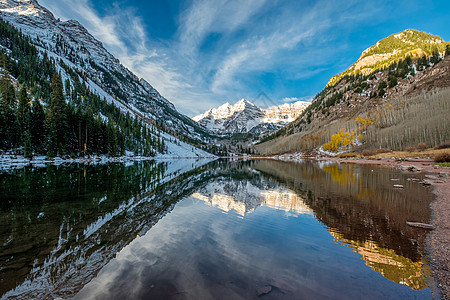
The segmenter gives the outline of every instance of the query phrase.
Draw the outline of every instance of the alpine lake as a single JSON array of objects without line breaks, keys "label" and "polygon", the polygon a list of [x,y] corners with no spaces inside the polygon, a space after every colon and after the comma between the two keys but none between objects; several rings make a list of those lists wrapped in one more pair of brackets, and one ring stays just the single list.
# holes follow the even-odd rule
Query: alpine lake
[{"label": "alpine lake", "polygon": [[430,190],[411,180],[411,176],[389,167],[311,161],[291,162],[268,160],[218,160],[214,161],[171,160],[167,161],[147,161],[98,165],[66,165],[28,166],[0,171],[0,297],[7,299],[56,299],[60,298],[89,299],[400,299],[436,299],[435,283],[431,275],[426,246],[427,230],[407,226],[406,221],[429,223],[431,218],[430,203],[435,199]]}]

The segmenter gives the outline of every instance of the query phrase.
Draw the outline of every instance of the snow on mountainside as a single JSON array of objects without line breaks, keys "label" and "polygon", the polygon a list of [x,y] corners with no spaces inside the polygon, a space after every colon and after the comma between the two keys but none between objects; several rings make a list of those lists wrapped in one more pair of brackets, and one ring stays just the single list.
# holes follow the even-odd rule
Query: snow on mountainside
[{"label": "snow on mountainside", "polygon": [[[64,79],[68,77],[62,67],[62,63],[78,71],[81,80],[94,92],[109,102],[113,102],[124,113],[129,112],[131,116],[136,116],[150,124],[161,124],[166,128],[178,134],[191,138],[204,140],[208,133],[189,118],[179,113],[174,106],[146,81],[138,77],[125,67],[110,53],[103,47],[102,43],[94,38],[79,22],[74,20],[60,21],[47,9],[38,4],[36,0],[0,0],[0,17],[22,31],[26,35],[32,38],[39,51],[54,59]],[[169,149],[174,149],[177,156],[184,151],[201,155],[206,153],[183,143],[175,142]],[[175,139],[167,135],[168,142]]]},{"label": "snow on mountainside", "polygon": [[266,109],[259,108],[248,100],[242,99],[232,106],[227,102],[219,107],[211,109],[202,114],[196,116],[192,119],[209,130],[218,134],[248,133],[259,134],[275,130],[286,125],[296,119],[310,103],[308,102],[299,101],[291,104],[287,103],[282,105],[270,107]]}]

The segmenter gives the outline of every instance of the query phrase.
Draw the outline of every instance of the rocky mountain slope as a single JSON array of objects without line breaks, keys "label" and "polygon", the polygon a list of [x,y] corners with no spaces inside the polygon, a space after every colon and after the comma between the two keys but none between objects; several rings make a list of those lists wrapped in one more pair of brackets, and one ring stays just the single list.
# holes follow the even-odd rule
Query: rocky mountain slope
[{"label": "rocky mountain slope", "polygon": [[192,119],[202,126],[213,132],[220,134],[250,133],[257,134],[266,133],[280,128],[295,120],[310,103],[302,101],[298,101],[294,103],[288,103],[277,106],[273,106],[266,109],[260,108],[246,99],[242,99],[232,106],[227,102],[219,107],[211,109],[202,114],[196,116]]},{"label": "rocky mountain slope", "polygon": [[316,95],[312,103],[297,120],[285,127],[271,134],[264,136],[256,147],[259,152],[268,153],[306,151],[318,148],[335,151],[370,148],[388,148],[394,150],[402,150],[406,147],[424,143],[431,147],[450,139],[450,105],[448,99],[450,92],[450,50],[449,43],[444,42],[441,38],[409,29],[401,33],[390,36],[364,51],[359,60],[348,69],[332,78],[323,91]]},{"label": "rocky mountain slope", "polygon": [[[159,128],[175,136],[179,139],[196,144],[201,140],[208,139],[208,133],[189,118],[179,113],[174,106],[147,82],[143,78],[139,78],[125,67],[111,54],[103,47],[102,43],[94,38],[81,24],[74,20],[60,21],[49,10],[42,6],[35,0],[1,0],[0,5],[0,17],[31,38],[42,55],[46,54],[50,58],[54,60],[65,82],[70,76],[66,73],[67,67],[75,70],[81,80],[92,91],[109,103],[114,103],[123,112],[137,117],[146,123]],[[191,146],[181,147],[177,147],[185,143],[175,142],[171,148],[178,154],[184,151],[191,152]],[[171,144],[172,137],[167,134],[166,139]]]},{"label": "rocky mountain slope", "polygon": [[379,41],[374,45],[363,51],[359,59],[345,71],[331,78],[327,86],[333,85],[346,76],[357,75],[359,74],[368,75],[376,70],[388,67],[396,61],[409,57],[412,59],[417,59],[426,56],[431,56],[445,51],[447,43],[440,37],[427,33],[411,29],[408,29],[404,31],[390,36]]}]

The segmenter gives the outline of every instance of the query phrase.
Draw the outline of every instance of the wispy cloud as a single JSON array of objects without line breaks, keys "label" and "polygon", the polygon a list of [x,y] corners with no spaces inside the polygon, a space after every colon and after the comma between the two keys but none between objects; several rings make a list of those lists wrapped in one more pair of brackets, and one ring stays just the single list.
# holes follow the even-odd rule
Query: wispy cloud
[{"label": "wispy cloud", "polygon": [[194,52],[200,48],[201,44],[208,35],[212,33],[229,33],[234,31],[244,24],[254,15],[265,6],[267,0],[249,0],[245,1],[237,0],[219,0],[215,1],[203,0],[196,0],[182,15],[180,19],[179,35],[184,50],[190,53]]},{"label": "wispy cloud", "polygon": [[[345,4],[336,4],[320,1],[313,6],[301,13],[290,10],[282,10],[280,15],[273,22],[276,26],[272,26],[270,31],[264,28],[265,32],[256,31],[254,35],[245,40],[226,56],[225,60],[219,65],[211,86],[213,92],[219,93],[229,90],[230,86],[236,85],[236,77],[242,74],[253,72],[272,70],[281,66],[294,65],[297,71],[296,79],[307,78],[325,69],[317,67],[321,62],[320,54],[324,51],[323,47],[327,47],[327,30],[348,19],[347,14],[342,14],[343,9],[352,8],[353,3],[350,1]],[[301,56],[295,51],[303,51]],[[359,18],[355,12],[353,18]],[[314,66],[313,70],[309,69]]]},{"label": "wispy cloud", "polygon": [[101,18],[99,17],[88,0],[80,0],[76,1],[64,0],[41,0],[40,3],[45,6],[50,8],[56,16],[65,19],[75,19],[81,22],[84,26],[88,28],[93,35],[104,43],[111,47],[123,48],[124,44],[116,33],[116,23],[115,19],[111,17]]},{"label": "wispy cloud", "polygon": [[[331,59],[338,53],[347,49],[342,46],[336,46],[340,33],[334,28],[350,27],[371,20],[383,4],[365,3],[358,1],[344,1],[337,3],[322,0],[312,5],[310,1],[224,0],[211,1],[205,0],[194,0],[174,17],[177,27],[175,34],[166,40],[149,40],[146,16],[133,6],[143,4],[119,2],[107,5],[100,15],[91,0],[39,0],[62,19],[78,19],[114,55],[128,68],[145,79],[183,112],[192,116],[228,101],[233,102],[243,97],[251,98],[263,90],[274,99],[282,99],[289,95],[303,95],[292,88],[284,87],[286,81],[293,83],[309,79],[329,69]],[[272,75],[273,86],[263,80],[266,74]],[[307,95],[318,92],[306,90]]]},{"label": "wispy cloud", "polygon": [[246,41],[227,57],[219,67],[214,77],[214,80],[211,86],[212,91],[219,93],[224,89],[228,89],[230,85],[235,84],[235,75],[239,73],[246,73],[256,71],[265,70],[279,61],[279,58],[275,57],[280,51],[293,48],[302,40],[312,36],[318,29],[308,29],[304,31],[299,28],[291,28],[284,32],[277,32],[273,33],[269,36],[253,40]]},{"label": "wispy cloud", "polygon": [[302,97],[286,97],[281,100],[285,103],[297,102],[298,101],[311,102],[313,100],[313,96],[306,96]]}]

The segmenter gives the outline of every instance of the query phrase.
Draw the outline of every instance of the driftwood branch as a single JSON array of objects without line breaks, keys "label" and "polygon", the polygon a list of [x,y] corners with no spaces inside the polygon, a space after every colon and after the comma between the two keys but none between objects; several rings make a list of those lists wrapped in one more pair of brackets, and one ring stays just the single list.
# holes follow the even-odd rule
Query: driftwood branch
[{"label": "driftwood branch", "polygon": [[426,229],[432,230],[434,229],[434,225],[424,223],[414,222],[408,222],[407,220],[406,224],[412,227],[414,227]]}]

